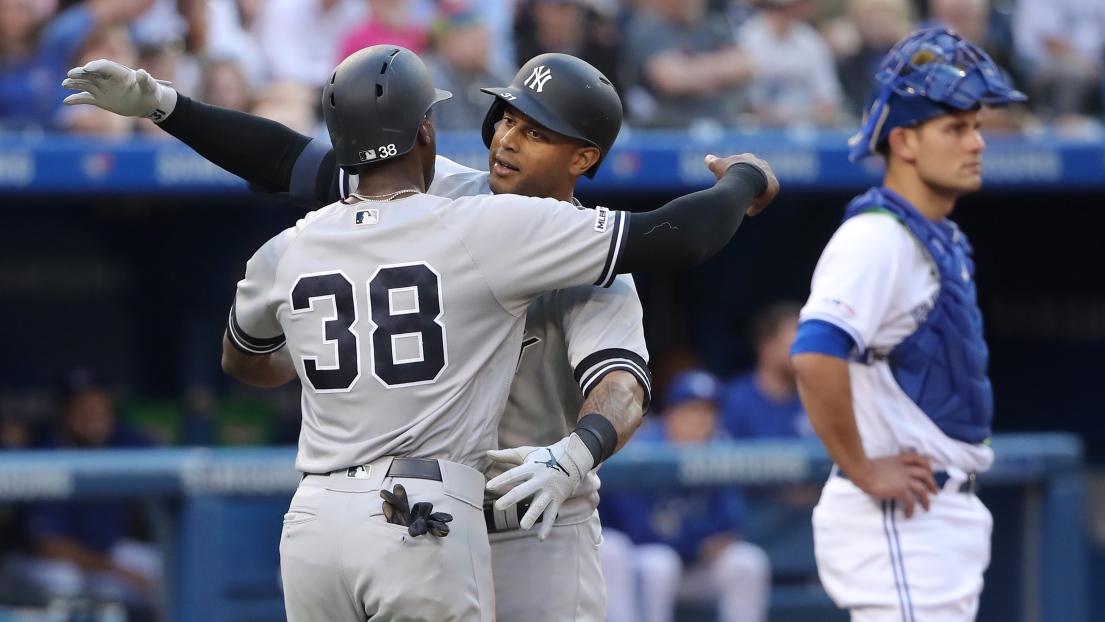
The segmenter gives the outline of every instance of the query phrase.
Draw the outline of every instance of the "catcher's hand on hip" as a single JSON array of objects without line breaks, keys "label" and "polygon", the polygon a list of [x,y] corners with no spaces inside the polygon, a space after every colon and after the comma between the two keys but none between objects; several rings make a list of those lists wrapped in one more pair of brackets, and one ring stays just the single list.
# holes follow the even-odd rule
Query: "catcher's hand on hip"
[{"label": "catcher's hand on hip", "polygon": [[527,497],[537,495],[520,523],[521,529],[530,529],[544,513],[539,533],[539,540],[544,540],[550,532],[561,505],[575,490],[584,475],[592,468],[594,461],[592,454],[577,434],[573,433],[567,437],[548,447],[523,446],[518,448],[488,451],[487,456],[495,462],[516,466],[488,482],[487,490],[496,491],[513,484],[519,484],[495,502],[495,509],[505,510]]},{"label": "catcher's hand on hip", "polygon": [[154,79],[144,69],[135,70],[110,60],[100,59],[70,70],[67,78],[61,83],[64,88],[82,91],[70,95],[63,100],[64,105],[90,104],[122,116],[150,118],[157,122],[163,120],[175,106],[177,94],[168,81]]}]

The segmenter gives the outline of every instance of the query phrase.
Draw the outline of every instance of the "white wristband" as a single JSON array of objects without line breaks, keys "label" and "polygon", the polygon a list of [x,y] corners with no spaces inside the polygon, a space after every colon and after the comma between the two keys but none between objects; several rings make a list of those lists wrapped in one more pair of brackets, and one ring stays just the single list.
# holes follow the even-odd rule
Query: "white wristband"
[{"label": "white wristband", "polygon": [[177,92],[173,88],[161,85],[159,91],[160,96],[159,99],[158,107],[146,117],[150,119],[155,123],[160,123],[166,119],[174,110],[177,102]]}]

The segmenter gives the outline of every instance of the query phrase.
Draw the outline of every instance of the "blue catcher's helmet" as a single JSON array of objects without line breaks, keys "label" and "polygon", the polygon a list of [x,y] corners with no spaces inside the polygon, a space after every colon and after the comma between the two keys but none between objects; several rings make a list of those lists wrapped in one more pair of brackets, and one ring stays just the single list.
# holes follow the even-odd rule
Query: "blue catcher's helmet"
[{"label": "blue catcher's helmet", "polygon": [[954,112],[970,110],[980,105],[1002,106],[1028,99],[1025,95],[1007,84],[1001,72],[984,51],[964,40],[956,31],[944,28],[918,30],[895,45],[880,62],[880,69],[875,79],[881,86],[865,112],[862,130],[849,140],[849,159],[854,162],[873,155],[893,128],[913,126],[935,117]]}]

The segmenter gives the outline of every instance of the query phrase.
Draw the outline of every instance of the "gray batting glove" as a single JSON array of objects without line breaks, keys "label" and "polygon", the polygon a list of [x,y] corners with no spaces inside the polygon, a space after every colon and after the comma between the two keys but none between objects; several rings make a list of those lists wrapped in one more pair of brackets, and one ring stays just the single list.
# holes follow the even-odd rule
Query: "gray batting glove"
[{"label": "gray batting glove", "polygon": [[106,59],[100,59],[70,70],[67,78],[61,83],[64,88],[82,91],[66,97],[62,102],[66,105],[90,104],[122,116],[149,118],[156,122],[164,120],[174,109],[177,99],[177,92],[169,86],[171,82],[153,79],[144,69],[135,70]]},{"label": "gray batting glove", "polygon": [[514,484],[519,484],[495,502],[496,510],[506,510],[525,498],[537,494],[529,509],[520,522],[520,528],[529,530],[541,516],[542,522],[538,535],[542,542],[549,534],[562,504],[574,492],[582,478],[593,467],[594,459],[590,451],[576,433],[567,437],[548,447],[523,446],[518,448],[488,451],[487,456],[495,462],[515,466],[487,483],[487,490],[497,491]]}]

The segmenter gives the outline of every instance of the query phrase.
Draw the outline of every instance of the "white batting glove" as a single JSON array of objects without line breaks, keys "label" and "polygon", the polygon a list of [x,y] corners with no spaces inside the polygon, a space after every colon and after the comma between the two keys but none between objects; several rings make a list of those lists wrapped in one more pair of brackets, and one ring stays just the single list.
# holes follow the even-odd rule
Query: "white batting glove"
[{"label": "white batting glove", "polygon": [[549,534],[562,504],[575,490],[584,475],[591,470],[594,460],[593,455],[576,433],[567,437],[548,447],[525,446],[509,449],[487,451],[487,456],[495,462],[516,466],[488,482],[487,489],[495,492],[512,484],[519,484],[495,502],[496,510],[506,510],[522,500],[536,493],[536,497],[520,522],[520,528],[529,530],[541,516],[542,522],[538,536],[542,542]]},{"label": "white batting glove", "polygon": [[154,79],[144,69],[135,70],[106,59],[100,59],[70,70],[67,78],[61,83],[64,88],[82,91],[70,95],[62,101],[66,105],[90,104],[121,116],[149,118],[158,123],[172,112],[177,100],[177,94],[168,81]]}]

